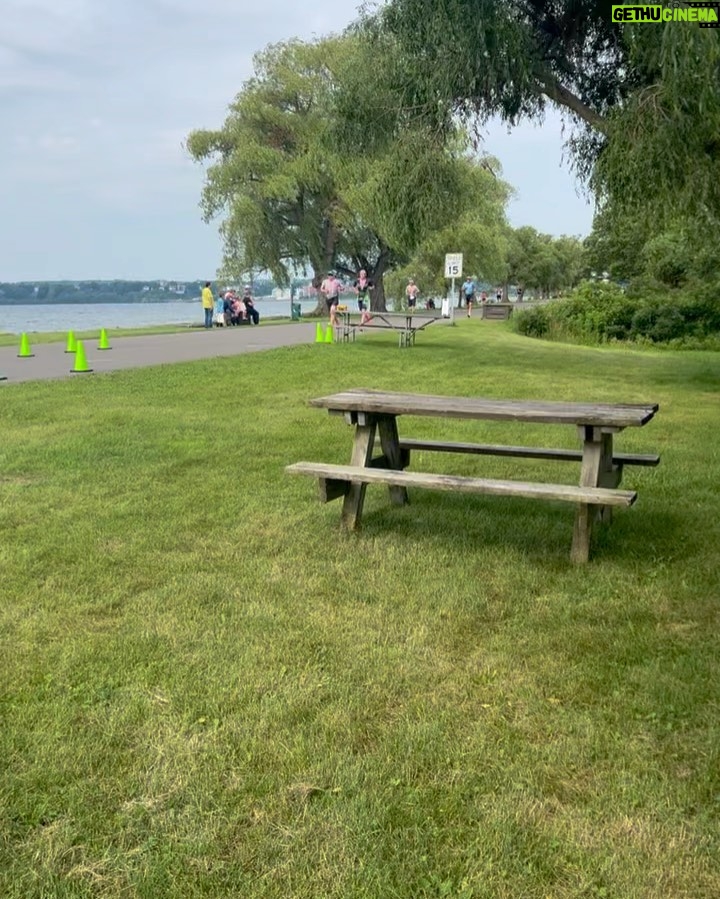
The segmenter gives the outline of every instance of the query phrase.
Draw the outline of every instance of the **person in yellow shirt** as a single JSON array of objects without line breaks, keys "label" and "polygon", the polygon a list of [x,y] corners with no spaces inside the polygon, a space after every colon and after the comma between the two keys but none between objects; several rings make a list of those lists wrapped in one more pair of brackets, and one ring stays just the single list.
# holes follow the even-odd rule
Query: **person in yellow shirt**
[{"label": "person in yellow shirt", "polygon": [[211,288],[211,282],[206,282],[206,283],[202,290],[201,295],[202,306],[204,311],[204,326],[207,330],[212,328],[212,321],[214,305],[214,300]]}]

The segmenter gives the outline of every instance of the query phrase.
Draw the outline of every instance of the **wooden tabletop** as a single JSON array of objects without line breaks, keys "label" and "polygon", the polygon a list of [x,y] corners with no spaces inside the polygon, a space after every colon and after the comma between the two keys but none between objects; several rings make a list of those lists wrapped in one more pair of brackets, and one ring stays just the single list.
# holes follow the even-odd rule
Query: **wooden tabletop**
[{"label": "wooden tabletop", "polygon": [[503,421],[521,421],[550,424],[570,424],[586,426],[622,428],[642,426],[652,419],[660,406],[652,403],[631,404],[577,403],[493,399],[478,397],[456,397],[389,392],[358,388],[310,400],[309,405],[339,412],[360,412],[391,415],[408,415]]}]

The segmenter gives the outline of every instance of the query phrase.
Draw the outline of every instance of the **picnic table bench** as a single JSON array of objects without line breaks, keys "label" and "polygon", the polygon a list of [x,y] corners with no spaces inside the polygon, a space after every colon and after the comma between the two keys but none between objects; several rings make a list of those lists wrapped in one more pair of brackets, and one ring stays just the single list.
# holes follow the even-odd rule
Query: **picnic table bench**
[{"label": "picnic table bench", "polygon": [[[322,502],[343,498],[342,525],[354,530],[360,527],[367,484],[387,484],[392,502],[401,505],[408,502],[408,488],[418,487],[459,492],[544,499],[575,503],[576,509],[570,559],[579,563],[588,561],[594,521],[610,523],[613,507],[631,506],[636,500],[637,492],[619,488],[625,466],[657,466],[659,455],[614,452],[613,436],[627,427],[642,427],[652,419],[659,408],[657,404],[570,403],[421,395],[356,389],[310,400],[310,406],[328,409],[331,414],[342,415],[355,429],[350,465],[300,462],[287,466],[286,472],[317,477]],[[575,427],[582,443],[580,450],[428,440],[398,436],[397,418],[402,415],[544,424],[566,424]],[[406,472],[413,451],[457,453],[580,462],[580,476],[578,485],[481,478],[424,472]],[[379,437],[379,455],[375,438]]]},{"label": "picnic table bench", "polygon": [[347,310],[338,310],[342,320],[336,327],[338,339],[344,342],[355,341],[357,329],[365,331],[388,329],[398,332],[400,348],[414,346],[416,334],[437,321],[443,319],[440,315],[409,310],[405,312],[394,313],[370,311],[371,318],[363,324],[360,315]]}]

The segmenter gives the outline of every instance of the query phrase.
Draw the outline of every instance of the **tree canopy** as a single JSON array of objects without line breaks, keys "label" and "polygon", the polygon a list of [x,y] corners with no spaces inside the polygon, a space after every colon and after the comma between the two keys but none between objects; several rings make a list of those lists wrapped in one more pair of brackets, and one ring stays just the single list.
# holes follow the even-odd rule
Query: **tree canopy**
[{"label": "tree canopy", "polygon": [[610,0],[392,0],[364,21],[364,28],[380,42],[393,41],[397,48],[397,91],[405,106],[439,127],[447,127],[455,114],[481,120],[497,114],[513,125],[524,117],[540,119],[548,101],[560,107],[573,127],[568,141],[576,170],[588,181],[601,205],[608,203],[661,225],[681,214],[717,224],[720,211],[720,29],[700,29],[697,24],[676,22],[640,26],[612,23]]},{"label": "tree canopy", "polygon": [[[188,137],[188,149],[195,160],[209,163],[202,204],[206,219],[220,217],[225,247],[224,273],[238,277],[251,269],[269,270],[280,283],[288,283],[294,270],[312,268],[318,282],[329,269],[349,276],[364,268],[375,282],[373,308],[384,308],[383,277],[387,270],[408,261],[426,239],[481,204],[485,195],[501,214],[507,191],[495,174],[469,156],[458,130],[439,134],[410,121],[383,88],[388,84],[365,41],[354,36],[305,43],[294,41],[270,47],[255,57],[255,75],[241,88],[220,131],[195,131]],[[352,98],[351,108],[342,105]]]}]

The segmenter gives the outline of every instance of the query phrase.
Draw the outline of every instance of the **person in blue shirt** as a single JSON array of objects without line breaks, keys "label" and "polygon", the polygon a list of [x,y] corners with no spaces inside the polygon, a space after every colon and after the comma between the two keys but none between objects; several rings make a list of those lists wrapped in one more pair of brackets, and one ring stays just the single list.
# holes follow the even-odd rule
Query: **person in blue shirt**
[{"label": "person in blue shirt", "polygon": [[471,317],[472,308],[474,301],[476,290],[476,286],[474,281],[469,275],[465,280],[462,286],[462,292],[465,299],[467,310],[467,318]]}]

